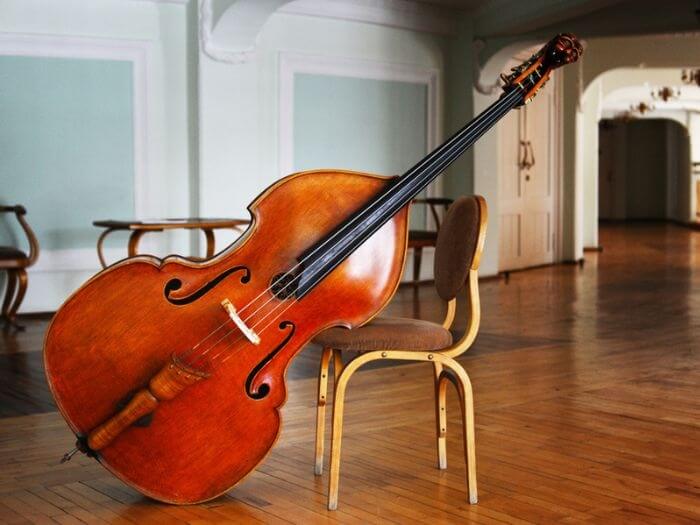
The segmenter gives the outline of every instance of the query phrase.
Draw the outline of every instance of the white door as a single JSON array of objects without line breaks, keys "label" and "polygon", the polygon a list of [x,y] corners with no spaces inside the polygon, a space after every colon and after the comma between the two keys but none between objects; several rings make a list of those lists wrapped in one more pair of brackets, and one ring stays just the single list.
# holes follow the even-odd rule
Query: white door
[{"label": "white door", "polygon": [[500,153],[499,176],[500,223],[499,256],[499,271],[505,271],[552,263],[555,258],[554,241],[555,209],[553,179],[555,163],[553,162],[556,143],[554,135],[556,85],[553,81],[530,103],[507,116],[499,125],[499,147]]}]

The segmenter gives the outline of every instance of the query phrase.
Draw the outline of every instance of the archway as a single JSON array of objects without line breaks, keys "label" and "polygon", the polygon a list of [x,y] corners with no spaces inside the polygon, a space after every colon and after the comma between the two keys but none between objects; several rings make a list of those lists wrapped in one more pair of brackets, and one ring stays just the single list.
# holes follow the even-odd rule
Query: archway
[{"label": "archway", "polygon": [[[571,193],[566,199],[565,206],[570,206],[572,215],[567,232],[573,239],[572,254],[574,258],[581,258],[584,246],[594,247],[598,245],[597,231],[598,209],[598,121],[601,116],[603,98],[617,89],[632,86],[643,86],[645,82],[662,85],[680,85],[680,69],[695,67],[700,46],[700,39],[697,34],[639,36],[592,39],[586,43],[586,52],[578,70],[571,68],[564,73],[570,76],[565,83],[565,121],[577,122],[573,129],[569,126],[564,140],[570,144],[568,157],[565,161],[566,172],[574,175],[570,184]],[[654,80],[650,80],[651,71],[659,74]]]},{"label": "archway", "polygon": [[[583,116],[578,130],[582,164],[580,173],[583,193],[582,222],[583,248],[597,248],[599,244],[598,233],[599,205],[599,157],[600,147],[598,126],[602,118],[613,118],[629,112],[631,107],[642,103],[654,109],[643,114],[632,112],[634,118],[666,118],[676,121],[690,130],[691,122],[696,120],[693,115],[700,109],[700,88],[693,86],[681,86],[681,70],[676,68],[617,68],[602,73],[588,85],[582,96],[581,112]],[[662,87],[680,89],[679,96],[667,101],[655,100],[652,93]],[[682,206],[683,211],[672,218],[680,222],[689,222],[694,216],[695,198],[686,206]],[[697,143],[699,136],[691,133]]]}]

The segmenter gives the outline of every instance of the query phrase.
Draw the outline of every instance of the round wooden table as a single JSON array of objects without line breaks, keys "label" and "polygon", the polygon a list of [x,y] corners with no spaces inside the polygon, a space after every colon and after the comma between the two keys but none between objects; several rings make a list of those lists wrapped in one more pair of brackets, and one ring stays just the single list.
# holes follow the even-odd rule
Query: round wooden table
[{"label": "round wooden table", "polygon": [[92,222],[94,226],[105,228],[98,240],[97,245],[98,256],[103,269],[107,266],[103,253],[103,244],[106,237],[114,231],[132,231],[128,243],[128,253],[129,257],[137,255],[139,241],[146,232],[160,232],[165,230],[182,229],[201,229],[204,233],[206,240],[206,258],[212,257],[215,252],[215,242],[214,229],[231,229],[241,232],[250,224],[250,220],[242,219],[212,218],[176,218],[176,219],[130,220],[100,220]]}]

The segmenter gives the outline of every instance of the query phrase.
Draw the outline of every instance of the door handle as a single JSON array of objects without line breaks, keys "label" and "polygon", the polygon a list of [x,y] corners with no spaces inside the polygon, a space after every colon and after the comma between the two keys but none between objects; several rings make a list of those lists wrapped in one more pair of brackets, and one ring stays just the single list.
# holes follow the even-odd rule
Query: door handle
[{"label": "door handle", "polygon": [[529,150],[530,154],[530,161],[528,169],[534,167],[535,163],[536,164],[533,147],[532,146],[531,141],[527,141],[527,146]]},{"label": "door handle", "polygon": [[529,153],[528,144],[529,142],[524,141],[520,140],[520,147],[522,151],[522,157],[518,164],[518,166],[521,170],[525,169],[529,169],[531,166],[528,157]]}]

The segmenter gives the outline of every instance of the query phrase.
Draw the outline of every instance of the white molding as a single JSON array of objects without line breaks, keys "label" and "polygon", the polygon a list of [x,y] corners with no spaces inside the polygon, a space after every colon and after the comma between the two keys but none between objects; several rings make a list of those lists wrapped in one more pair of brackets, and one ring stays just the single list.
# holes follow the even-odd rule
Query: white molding
[{"label": "white molding", "polygon": [[414,1],[404,0],[297,0],[280,8],[278,12],[289,14],[321,17],[368,23],[391,27],[445,35],[452,35],[456,34],[455,10]]},{"label": "white molding", "polygon": [[255,44],[253,43],[240,49],[229,49],[215,44],[212,36],[214,23],[213,22],[213,15],[212,0],[200,0],[198,10],[199,40],[200,50],[208,57],[216,61],[232,64],[241,64],[249,61],[255,53]]},{"label": "white molding", "polygon": [[[268,18],[276,13],[327,18],[372,24],[395,28],[446,35],[453,35],[457,32],[455,10],[409,0],[267,0],[263,3],[259,0],[236,0],[228,7],[215,26],[213,18],[212,0],[199,0],[198,12],[199,22],[199,42],[201,51],[210,58],[217,61],[232,64],[241,64],[250,61],[255,55],[258,34]],[[232,38],[231,35],[242,38],[234,45],[217,42],[216,32]],[[221,27],[223,21],[234,20],[225,27]]]}]

